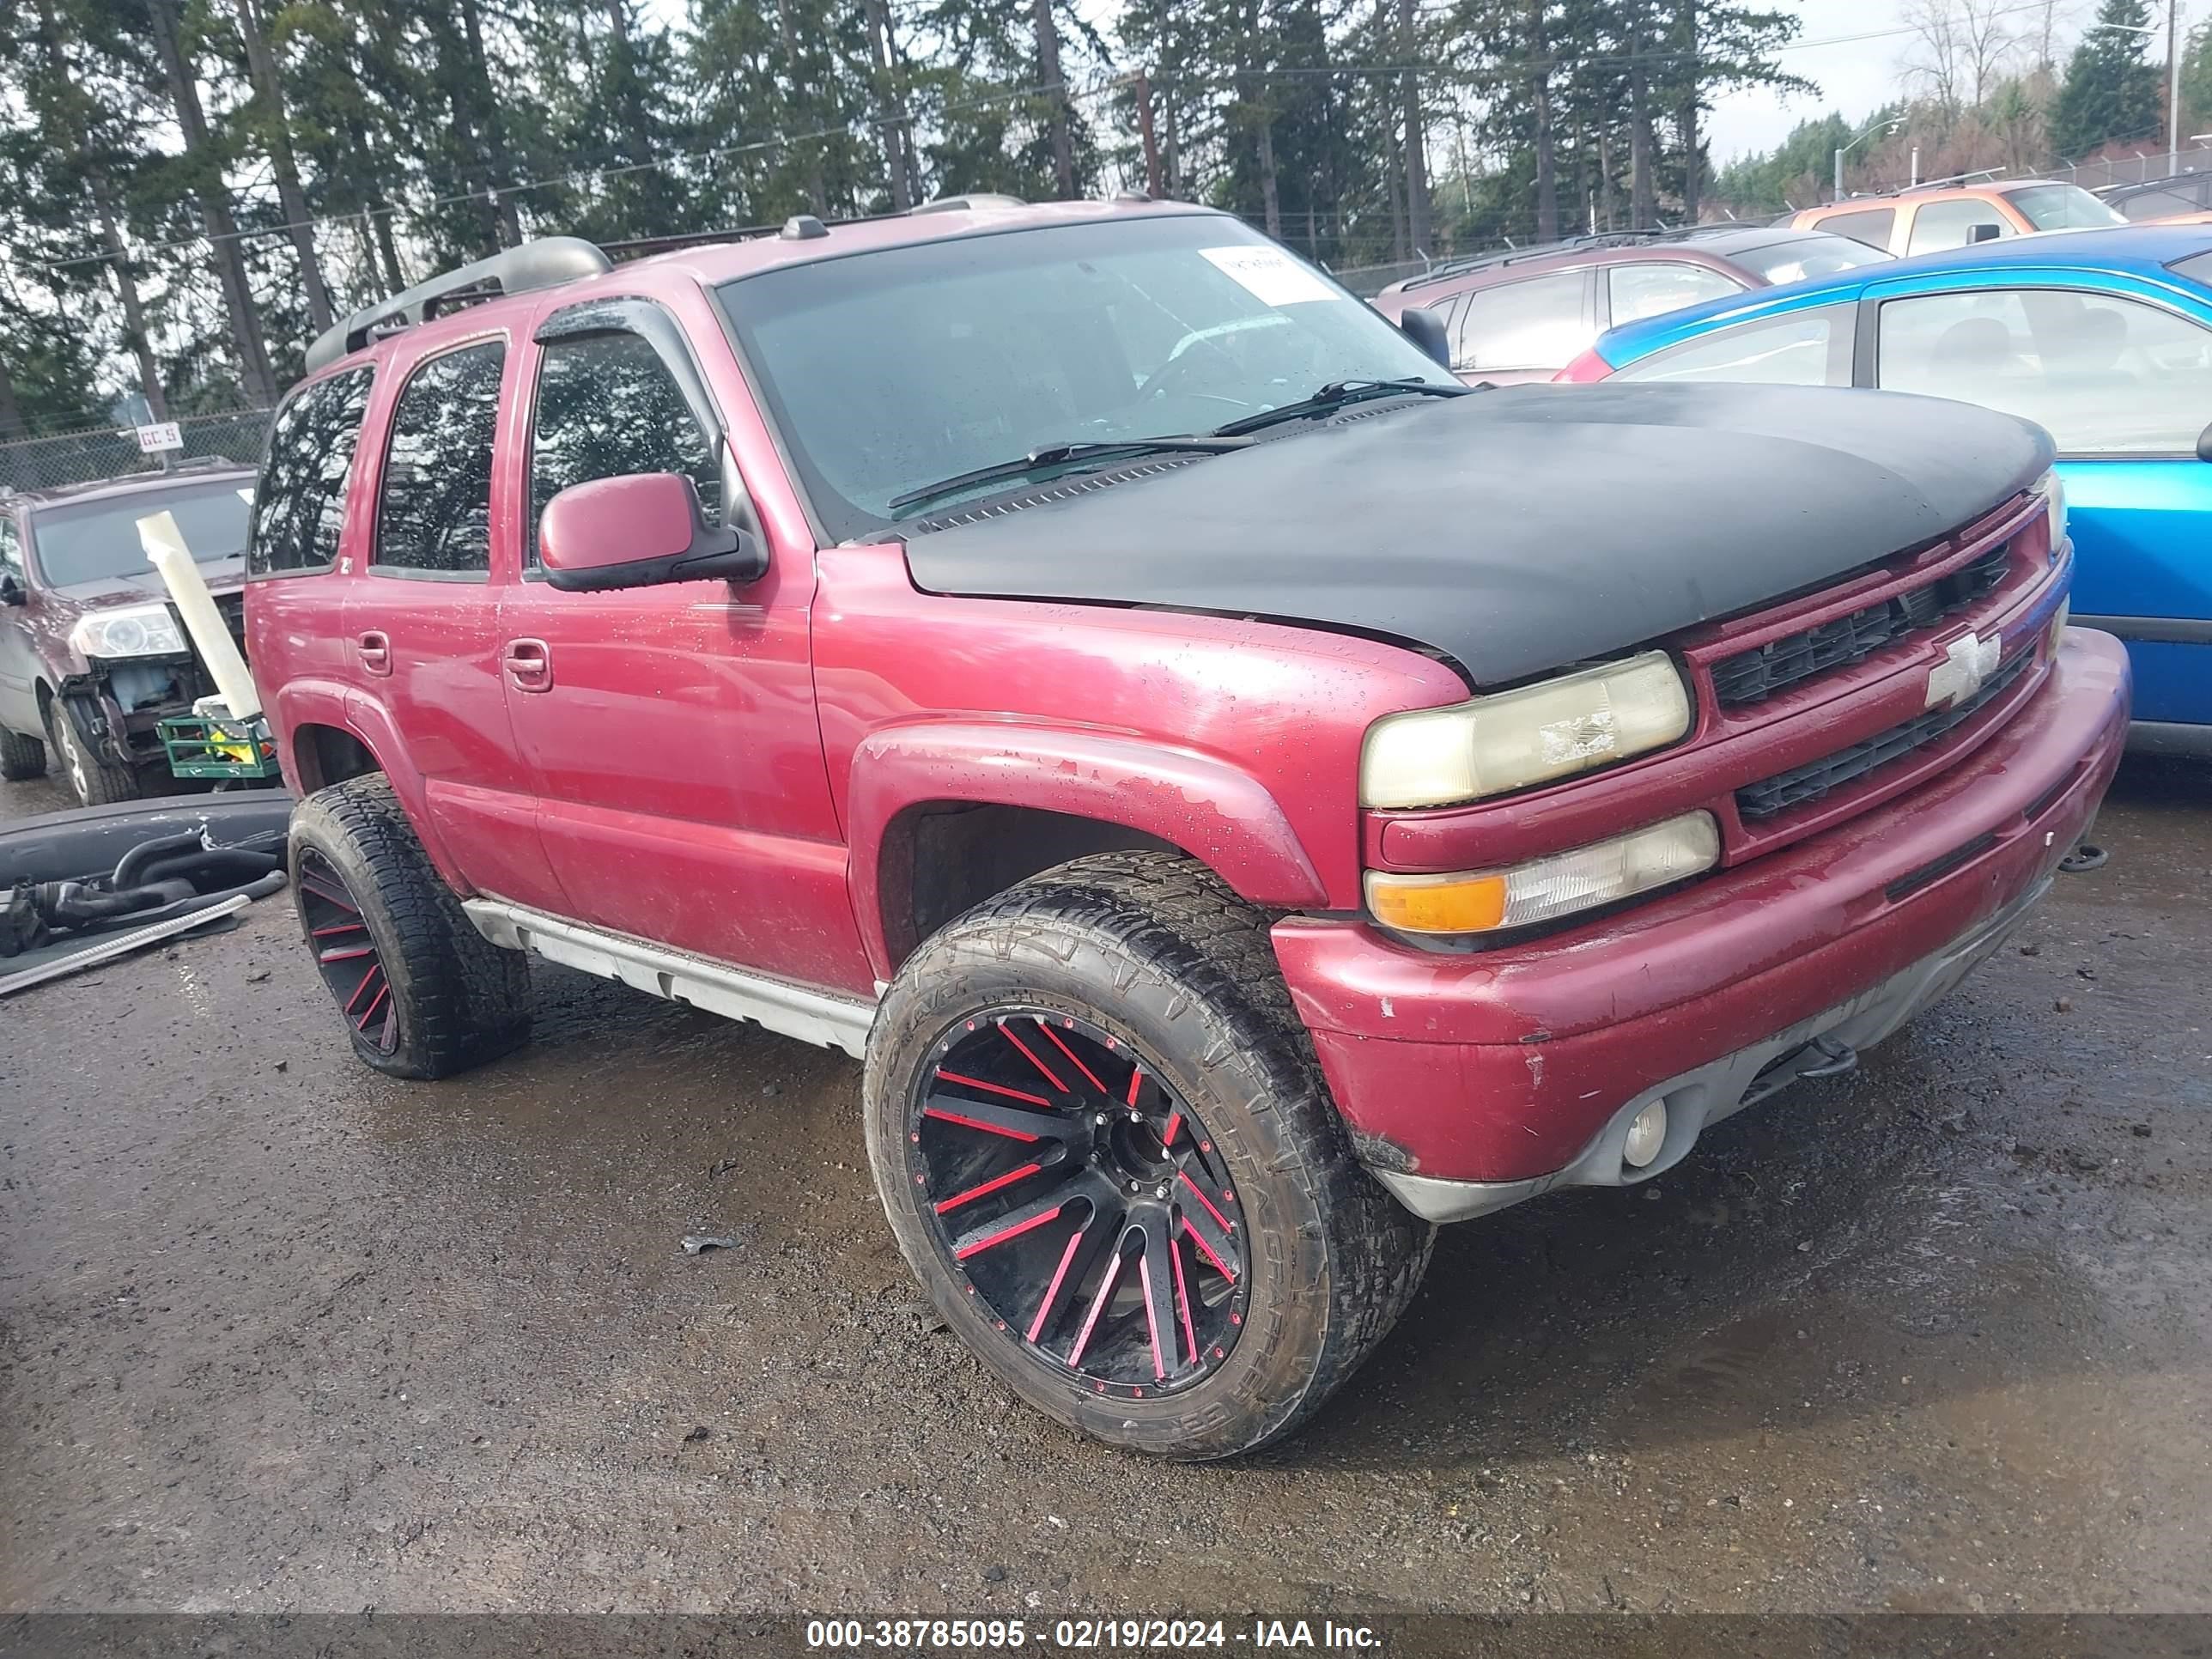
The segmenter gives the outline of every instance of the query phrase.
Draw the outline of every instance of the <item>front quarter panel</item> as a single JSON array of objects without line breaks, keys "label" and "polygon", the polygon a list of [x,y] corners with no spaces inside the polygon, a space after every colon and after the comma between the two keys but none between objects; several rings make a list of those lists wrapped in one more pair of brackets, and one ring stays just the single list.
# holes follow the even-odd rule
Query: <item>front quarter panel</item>
[{"label": "front quarter panel", "polygon": [[903,810],[932,800],[973,800],[1073,813],[1153,834],[1204,860],[1246,899],[1276,909],[1353,909],[1361,902],[1358,760],[1365,728],[1382,714],[1463,700],[1468,690],[1453,671],[1411,650],[1364,638],[1243,618],[1041,601],[948,598],[915,591],[899,547],[839,547],[822,553],[814,639],[817,696],[836,805],[850,848],[855,908],[878,971],[889,970],[877,884],[884,831]]}]

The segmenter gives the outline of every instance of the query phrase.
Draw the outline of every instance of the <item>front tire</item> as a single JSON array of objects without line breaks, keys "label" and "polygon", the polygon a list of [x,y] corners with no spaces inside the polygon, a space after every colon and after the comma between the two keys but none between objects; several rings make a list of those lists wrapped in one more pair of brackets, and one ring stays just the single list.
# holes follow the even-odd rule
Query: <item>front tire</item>
[{"label": "front tire", "polygon": [[90,806],[141,799],[144,795],[137,770],[132,766],[115,763],[100,755],[82,734],[82,728],[65,700],[58,696],[48,702],[46,711],[48,742],[64,776],[82,805]]},{"label": "front tire", "polygon": [[1170,853],[1099,854],[1061,866],[977,906],[927,940],[903,966],[884,1000],[868,1047],[865,1088],[867,1148],[894,1235],[947,1322],[1016,1393],[1060,1421],[1121,1448],[1190,1460],[1224,1457],[1258,1448],[1297,1430],[1367,1357],[1409,1303],[1427,1261],[1434,1230],[1401,1207],[1355,1160],[1275,963],[1266,920],[1193,860]]},{"label": "front tire", "polygon": [[406,1079],[434,1079],[471,1068],[507,1053],[527,1040],[531,1018],[527,963],[522,953],[495,946],[480,934],[426,854],[384,775],[370,774],[324,788],[301,802],[292,815],[288,865],[306,940],[343,1020],[356,1055],[375,1070]]},{"label": "front tire", "polygon": [[22,735],[5,727],[0,727],[0,780],[17,782],[43,776],[47,768],[46,747],[38,738]]}]

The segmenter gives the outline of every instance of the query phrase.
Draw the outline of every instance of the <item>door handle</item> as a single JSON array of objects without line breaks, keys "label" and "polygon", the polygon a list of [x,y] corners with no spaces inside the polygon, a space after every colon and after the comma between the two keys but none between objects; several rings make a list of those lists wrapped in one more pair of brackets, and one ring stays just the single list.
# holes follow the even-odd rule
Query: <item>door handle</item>
[{"label": "door handle", "polygon": [[549,647],[541,639],[520,639],[508,642],[502,657],[503,666],[510,683],[519,690],[538,693],[551,689],[552,675]]},{"label": "door handle", "polygon": [[368,631],[361,634],[356,640],[357,656],[363,668],[371,674],[384,676],[391,673],[391,654],[389,639],[381,631]]}]

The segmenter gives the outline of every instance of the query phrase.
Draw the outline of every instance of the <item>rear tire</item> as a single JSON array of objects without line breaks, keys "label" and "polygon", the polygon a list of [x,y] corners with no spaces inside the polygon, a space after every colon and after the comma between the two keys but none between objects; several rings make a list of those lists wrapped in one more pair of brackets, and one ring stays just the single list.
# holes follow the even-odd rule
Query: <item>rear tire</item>
[{"label": "rear tire", "polygon": [[289,827],[289,868],[307,944],[345,1019],[350,1042],[364,1064],[396,1077],[430,1080],[462,1072],[507,1054],[528,1039],[531,1019],[529,971],[524,954],[493,945],[480,934],[426,854],[384,775],[370,774],[325,787],[297,805]]},{"label": "rear tire", "polygon": [[135,768],[104,758],[82,734],[82,728],[64,699],[57,696],[47,702],[46,715],[49,745],[82,805],[97,805],[142,799],[146,794]]},{"label": "rear tire", "polygon": [[47,752],[45,744],[36,738],[23,735],[0,726],[0,780],[16,781],[34,779],[44,775],[47,769]]},{"label": "rear tire", "polygon": [[[1060,866],[985,902],[931,937],[903,965],[881,1005],[866,1057],[865,1109],[869,1158],[898,1244],[947,1322],[1018,1395],[1058,1420],[1121,1448],[1190,1461],[1228,1457],[1296,1431],[1370,1353],[1410,1302],[1427,1262],[1435,1230],[1401,1207],[1356,1161],[1277,967],[1265,917],[1188,857],[1150,851],[1092,855]],[[1180,1209],[1185,1182],[1170,1166],[1158,1178],[1098,1150],[1122,1127],[1115,1103],[1127,1095],[1201,1121],[1223,1179],[1207,1208],[1237,1241],[1210,1306],[1226,1337],[1181,1346],[1183,1274],[1199,1258],[1168,1259],[1178,1299],[1155,1326],[1146,1349],[1147,1289],[1111,1281],[1105,1262],[1138,1263],[1160,1214],[1155,1196]],[[956,1150],[962,1192],[939,1194],[945,1135],[1000,1123],[1040,1132],[1004,1142],[1012,1172],[997,1181],[988,1133]],[[1039,1288],[1008,1271],[1012,1257],[1033,1250],[1062,1267]],[[1132,1249],[1082,1255],[1084,1232],[1100,1215]],[[1032,1222],[1039,1190],[1074,1194],[1065,1217]],[[1071,1262],[1066,1303],[1113,1336],[1073,1332],[1057,1310]],[[961,1046],[996,1027],[1018,1039],[966,1061]],[[1040,1097],[1041,1115],[1006,1109],[1008,1088]],[[1069,1186],[1054,1188],[1072,1158],[1093,1161]],[[1137,1370],[1110,1372],[1097,1356],[1109,1350]],[[1170,1238],[1197,1237],[1177,1218],[1164,1224]],[[974,1082],[983,1067],[1004,1063],[994,1081]]]}]

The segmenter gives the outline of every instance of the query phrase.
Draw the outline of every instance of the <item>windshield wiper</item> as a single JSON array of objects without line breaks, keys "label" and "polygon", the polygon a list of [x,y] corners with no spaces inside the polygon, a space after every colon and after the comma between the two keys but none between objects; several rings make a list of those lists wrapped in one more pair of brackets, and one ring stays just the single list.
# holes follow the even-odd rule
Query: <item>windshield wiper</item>
[{"label": "windshield wiper", "polygon": [[1471,394],[1476,388],[1456,383],[1443,385],[1409,377],[1397,380],[1349,380],[1328,383],[1306,398],[1255,415],[1240,418],[1213,429],[1213,437],[1231,437],[1247,434],[1281,422],[1328,413],[1355,403],[1375,398],[1405,395],[1455,397]]},{"label": "windshield wiper", "polygon": [[892,498],[886,505],[896,513],[966,489],[1019,479],[1047,468],[1108,457],[1183,452],[1215,453],[1246,447],[1241,438],[1225,432],[1205,435],[1178,435],[1059,444],[1040,447],[1024,455],[939,480]]}]

